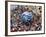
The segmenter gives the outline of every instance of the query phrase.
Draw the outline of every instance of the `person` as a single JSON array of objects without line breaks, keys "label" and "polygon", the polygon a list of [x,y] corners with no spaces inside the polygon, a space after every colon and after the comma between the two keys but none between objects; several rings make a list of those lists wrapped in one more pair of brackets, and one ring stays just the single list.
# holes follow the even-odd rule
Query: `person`
[{"label": "person", "polygon": [[29,24],[29,20],[31,22],[33,17],[32,12],[29,12],[27,7],[26,9],[25,7],[25,12],[22,13],[21,18],[22,22],[28,24]]}]

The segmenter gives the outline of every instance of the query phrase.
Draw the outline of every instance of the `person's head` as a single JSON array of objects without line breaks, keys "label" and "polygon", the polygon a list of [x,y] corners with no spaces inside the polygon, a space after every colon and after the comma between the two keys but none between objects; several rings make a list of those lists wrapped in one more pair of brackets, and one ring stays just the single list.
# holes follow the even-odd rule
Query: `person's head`
[{"label": "person's head", "polygon": [[28,8],[28,12],[32,12],[32,9],[30,8]]},{"label": "person's head", "polygon": [[25,11],[28,11],[30,9],[27,7],[25,7]]}]

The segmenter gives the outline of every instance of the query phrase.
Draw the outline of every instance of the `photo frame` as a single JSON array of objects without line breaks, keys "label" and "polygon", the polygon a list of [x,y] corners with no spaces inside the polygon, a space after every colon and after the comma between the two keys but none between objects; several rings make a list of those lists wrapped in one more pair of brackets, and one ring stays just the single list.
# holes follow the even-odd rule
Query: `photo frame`
[{"label": "photo frame", "polygon": [[[24,2],[24,1],[5,1],[5,36],[37,35],[37,34],[45,34],[45,3],[41,3],[41,2]],[[29,21],[28,18],[30,16]],[[38,18],[39,18],[39,21],[38,21]],[[19,24],[18,24],[18,21],[19,21]],[[23,16],[23,14],[25,15]],[[21,22],[19,20],[21,20]],[[30,12],[32,12],[30,13]],[[23,18],[25,18],[23,19]],[[35,22],[35,21],[37,21]],[[29,12],[28,12],[29,11]],[[19,16],[20,16],[20,17]],[[28,17],[27,17],[28,16]],[[39,16],[39,17],[38,17]],[[26,17],[26,18],[25,17]],[[14,18],[15,18],[15,19]],[[37,19],[37,20],[36,19]],[[14,21],[13,21],[14,20]],[[17,20],[17,21],[16,20]],[[27,20],[28,20],[28,21]],[[20,24],[21,23],[21,24]]]}]

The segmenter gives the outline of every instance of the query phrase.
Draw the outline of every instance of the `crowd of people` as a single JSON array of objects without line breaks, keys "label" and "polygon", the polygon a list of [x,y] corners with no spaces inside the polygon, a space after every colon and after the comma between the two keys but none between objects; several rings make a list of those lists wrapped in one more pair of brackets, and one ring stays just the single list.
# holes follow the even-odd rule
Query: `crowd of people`
[{"label": "crowd of people", "polygon": [[[10,23],[11,21],[11,26],[10,26],[11,28],[11,32],[14,32],[21,31],[19,32],[24,31],[38,31],[42,29],[42,24],[41,26],[42,18],[42,7],[40,6],[32,6],[28,5],[30,6],[26,5],[11,5],[11,18]],[[25,11],[32,12],[32,19],[30,20],[33,20],[25,23],[22,21],[20,15],[21,17],[21,14],[25,12]]]}]

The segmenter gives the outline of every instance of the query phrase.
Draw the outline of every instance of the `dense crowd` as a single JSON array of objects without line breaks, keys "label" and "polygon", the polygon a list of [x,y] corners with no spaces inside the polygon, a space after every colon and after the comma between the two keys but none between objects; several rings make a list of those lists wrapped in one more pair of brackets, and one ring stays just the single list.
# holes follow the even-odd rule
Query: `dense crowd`
[{"label": "dense crowd", "polygon": [[[42,29],[42,24],[41,26],[42,18],[42,7],[40,6],[34,6],[22,5],[11,5],[11,18],[10,23],[11,21],[11,26],[10,26],[11,28],[11,32],[24,31],[38,31]],[[24,23],[21,19],[21,17],[20,17],[22,13],[26,12],[24,11],[32,12],[32,19],[28,22]]]}]

